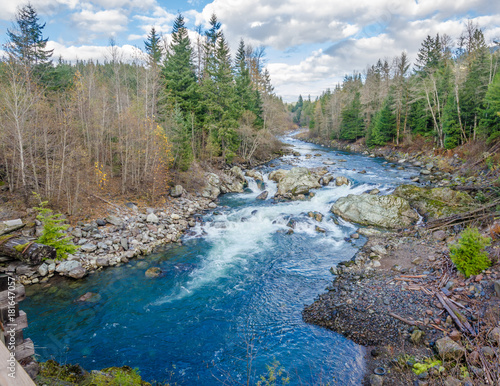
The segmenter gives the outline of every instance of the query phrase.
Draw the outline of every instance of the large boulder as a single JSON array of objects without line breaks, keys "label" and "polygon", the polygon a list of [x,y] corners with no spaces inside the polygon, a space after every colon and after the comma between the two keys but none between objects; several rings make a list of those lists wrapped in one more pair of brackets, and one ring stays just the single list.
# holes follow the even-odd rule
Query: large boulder
[{"label": "large boulder", "polygon": [[205,176],[206,181],[207,181],[204,187],[201,192],[201,195],[206,198],[215,199],[219,196],[221,192],[220,187],[220,180],[218,176],[216,174],[212,173],[207,173]]},{"label": "large boulder", "polygon": [[393,195],[379,196],[375,196],[368,194],[350,195],[346,197],[341,197],[332,207],[330,211],[346,220],[363,225],[381,227],[390,229],[403,228],[409,226],[418,221],[419,217],[410,207],[409,202],[401,198]]},{"label": "large boulder", "polygon": [[278,184],[278,188],[277,195],[282,196],[288,193],[294,196],[301,194],[308,194],[311,189],[315,189],[321,187],[318,176],[310,172],[307,168],[299,167],[295,167],[290,170],[284,177],[279,180]]},{"label": "large boulder", "polygon": [[395,189],[393,194],[406,200],[424,216],[428,219],[437,218],[447,216],[464,211],[470,210],[470,205],[473,201],[469,194],[463,192],[459,192],[446,187],[434,188],[427,188],[410,185],[402,185]]},{"label": "large boulder", "polygon": [[249,170],[244,174],[247,176],[252,178],[257,181],[263,181],[263,177],[261,173],[255,170]]},{"label": "large boulder", "polygon": [[287,175],[288,171],[283,169],[277,169],[279,170],[272,171],[269,175],[269,179],[273,181],[278,182],[282,179]]},{"label": "large boulder", "polygon": [[182,196],[182,195],[184,191],[183,187],[180,185],[175,185],[175,186],[171,188],[170,193],[171,196],[175,198]]},{"label": "large boulder", "polygon": [[9,220],[0,222],[0,236],[14,231],[19,229],[23,227],[24,225],[21,219],[15,219],[13,220]]}]

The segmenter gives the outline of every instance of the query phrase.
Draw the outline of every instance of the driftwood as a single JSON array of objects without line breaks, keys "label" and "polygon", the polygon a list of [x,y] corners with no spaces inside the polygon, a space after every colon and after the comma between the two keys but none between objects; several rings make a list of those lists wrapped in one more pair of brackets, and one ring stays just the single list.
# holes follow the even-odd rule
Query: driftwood
[{"label": "driftwood", "polygon": [[442,293],[436,293],[436,296],[443,306],[445,308],[462,332],[474,336],[477,334],[467,320],[465,316],[461,314],[451,301]]},{"label": "driftwood", "polygon": [[45,259],[56,259],[56,251],[53,247],[33,242],[23,238],[11,238],[0,242],[0,254],[19,260],[31,265],[36,265],[41,263]]},{"label": "driftwood", "polygon": [[417,326],[420,324],[417,320],[417,322],[410,320],[404,318],[394,313],[390,312],[388,314],[392,317],[393,317],[409,325],[416,326]]}]

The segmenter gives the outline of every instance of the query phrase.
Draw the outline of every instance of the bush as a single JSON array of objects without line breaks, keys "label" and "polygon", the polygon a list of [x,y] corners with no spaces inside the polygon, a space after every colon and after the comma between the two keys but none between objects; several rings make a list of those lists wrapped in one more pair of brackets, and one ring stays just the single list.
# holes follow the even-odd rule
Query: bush
[{"label": "bush", "polygon": [[490,266],[491,262],[487,254],[483,249],[490,244],[492,240],[488,237],[482,237],[477,228],[469,227],[462,232],[458,243],[450,245],[450,257],[453,262],[459,271],[465,274],[466,277],[478,274],[482,271]]},{"label": "bush", "polygon": [[40,201],[40,206],[34,208],[39,213],[36,217],[43,225],[43,231],[41,236],[35,241],[38,243],[54,247],[57,253],[57,259],[62,260],[66,258],[68,254],[71,254],[77,251],[78,247],[71,242],[71,237],[67,236],[64,232],[70,225],[64,224],[64,220],[60,218],[62,214],[53,214],[52,210],[46,207],[48,201],[41,201],[39,195],[35,195]]}]

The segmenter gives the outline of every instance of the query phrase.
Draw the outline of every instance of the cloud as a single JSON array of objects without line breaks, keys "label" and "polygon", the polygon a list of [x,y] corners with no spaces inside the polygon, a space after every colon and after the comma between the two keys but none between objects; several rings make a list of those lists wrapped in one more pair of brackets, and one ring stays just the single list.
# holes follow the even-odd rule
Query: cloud
[{"label": "cloud", "polygon": [[[62,8],[74,9],[78,6],[79,2],[78,0],[31,0],[30,3],[37,11],[38,13],[45,14],[53,14],[60,11]],[[28,3],[27,1],[23,0],[4,0],[0,9],[0,20],[14,20],[15,16],[17,12],[18,8],[22,7]]]},{"label": "cloud", "polygon": [[[54,49],[53,58],[57,60],[60,56],[66,61],[75,62],[78,60],[82,61],[97,60],[102,62],[106,60],[110,60],[112,56],[111,48],[109,47],[92,45],[70,46],[66,46],[54,41],[50,41],[46,44],[48,49]],[[130,62],[138,58],[141,54],[138,49],[139,48],[130,45],[116,46],[118,59],[126,62]]]},{"label": "cloud", "polygon": [[118,33],[127,30],[128,18],[122,10],[108,10],[94,12],[89,10],[82,10],[81,12],[73,14],[71,18],[75,25],[81,32],[83,40],[90,38],[95,38],[99,35],[114,36]]}]

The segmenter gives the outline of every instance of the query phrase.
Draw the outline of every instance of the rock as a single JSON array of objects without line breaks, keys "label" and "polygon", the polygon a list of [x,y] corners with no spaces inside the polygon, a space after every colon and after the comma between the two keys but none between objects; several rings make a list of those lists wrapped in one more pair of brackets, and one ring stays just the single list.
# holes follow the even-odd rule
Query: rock
[{"label": "rock", "polygon": [[452,340],[456,342],[460,342],[462,335],[458,330],[453,330],[450,334],[449,336]]},{"label": "rock", "polygon": [[311,189],[320,188],[319,180],[318,176],[311,173],[307,168],[299,167],[293,168],[280,179],[278,183],[278,187],[277,196],[283,196],[288,193],[290,193],[294,196],[301,194],[308,194]]},{"label": "rock", "polygon": [[380,235],[383,233],[379,230],[375,229],[371,227],[366,227],[368,228],[359,228],[357,231],[357,233],[366,237],[371,237]]},{"label": "rock", "polygon": [[415,208],[427,218],[437,218],[450,215],[468,210],[473,200],[467,193],[455,191],[447,187],[429,188],[420,187],[412,185],[401,185],[394,191],[394,195],[405,199],[409,202],[411,206]]},{"label": "rock", "polygon": [[463,383],[459,380],[451,376],[449,376],[444,380],[443,385],[446,386],[461,386],[462,384]]},{"label": "rock", "polygon": [[335,178],[331,175],[329,174],[322,176],[322,185],[327,186],[325,185],[329,185],[329,183]]},{"label": "rock", "polygon": [[497,297],[500,297],[500,280],[496,280],[494,283],[494,287],[495,293]]},{"label": "rock", "polygon": [[149,213],[146,219],[146,221],[149,223],[158,224],[159,222],[159,218],[153,213]]},{"label": "rock", "polygon": [[500,328],[498,327],[493,328],[488,335],[488,339],[492,342],[498,346],[500,346]]},{"label": "rock", "polygon": [[88,292],[86,293],[77,299],[77,302],[97,302],[101,299],[101,295],[96,293],[90,292]]},{"label": "rock", "polygon": [[105,226],[107,224],[106,220],[102,219],[97,219],[96,222],[97,226]]},{"label": "rock", "polygon": [[468,359],[467,357],[468,362],[474,365],[479,365],[481,364],[479,352],[477,351],[473,351],[473,352],[469,354]]},{"label": "rock", "polygon": [[380,256],[382,255],[386,255],[388,253],[386,248],[384,246],[380,245],[375,245],[371,247],[371,250],[376,254]]},{"label": "rock", "polygon": [[262,200],[266,200],[268,196],[268,191],[264,191],[260,193],[256,198],[257,199]]},{"label": "rock", "polygon": [[335,181],[336,186],[349,185],[349,180],[344,176],[340,176],[336,178]]},{"label": "rock", "polygon": [[120,240],[120,244],[124,250],[128,250],[128,241],[126,237],[122,237]]},{"label": "rock", "polygon": [[423,175],[430,175],[431,173],[431,171],[424,169],[420,171],[420,174]]},{"label": "rock", "polygon": [[106,217],[106,221],[109,223],[118,227],[122,227],[123,225],[123,220],[117,216],[113,215],[110,215]]},{"label": "rock", "polygon": [[465,353],[465,348],[453,340],[449,337],[445,337],[436,341],[435,346],[437,350],[440,357],[445,361],[452,360],[457,361],[463,357]]},{"label": "rock", "polygon": [[80,228],[76,228],[71,231],[71,235],[73,235],[73,236],[78,238],[82,238],[82,230]]},{"label": "rock", "polygon": [[45,263],[44,263],[40,265],[38,269],[38,274],[39,272],[40,276],[46,276],[49,272],[48,268],[50,267]]},{"label": "rock", "polygon": [[69,271],[67,275],[75,279],[80,279],[84,277],[87,273],[86,269],[81,266],[79,266]]},{"label": "rock", "polygon": [[175,198],[182,196],[182,195],[184,191],[183,187],[180,185],[175,185],[175,186],[171,188],[170,193],[171,196]]},{"label": "rock", "polygon": [[479,349],[480,353],[482,353],[487,360],[491,360],[495,358],[495,350],[492,348],[488,346],[484,346]]},{"label": "rock", "polygon": [[262,174],[259,172],[255,170],[250,170],[246,172],[245,175],[254,179],[255,180],[259,181],[263,181],[264,180]]},{"label": "rock", "polygon": [[331,165],[335,165],[335,162],[333,161],[327,160],[322,162],[324,163],[322,164],[330,166]]},{"label": "rock", "polygon": [[318,226],[315,226],[316,233],[317,232],[322,233],[326,233],[326,229],[322,228]]},{"label": "rock", "polygon": [[172,220],[180,220],[181,218],[181,216],[180,215],[176,213],[172,213],[170,217],[171,217]]},{"label": "rock", "polygon": [[55,270],[59,273],[64,275],[67,274],[74,269],[79,268],[77,267],[82,267],[81,263],[78,261],[73,261],[75,260],[71,261],[64,261],[59,264],[56,268]]},{"label": "rock", "polygon": [[160,276],[162,272],[160,268],[158,267],[151,267],[145,272],[145,276],[149,278],[153,278],[158,277]]},{"label": "rock", "polygon": [[445,240],[447,236],[446,237],[446,232],[442,230],[438,230],[438,231],[433,232],[432,236],[434,240],[440,241],[444,241]]},{"label": "rock", "polygon": [[379,196],[375,196],[367,194],[356,195],[351,194],[346,197],[340,197],[330,210],[335,214],[348,221],[364,225],[371,225],[386,228],[405,228],[415,223],[419,218],[417,214],[411,209],[409,203],[402,198],[393,195]]},{"label": "rock", "polygon": [[54,272],[55,272],[56,268],[56,264],[54,263],[50,263],[48,266],[48,273],[51,274]]},{"label": "rock", "polygon": [[380,193],[380,190],[375,188],[375,189],[370,190],[368,193],[372,195],[376,195]]},{"label": "rock", "polygon": [[13,220],[1,221],[0,224],[0,236],[5,234],[10,233],[23,227],[24,225],[21,219],[15,219]]},{"label": "rock", "polygon": [[86,243],[80,247],[80,250],[87,253],[94,252],[97,248],[98,247],[94,244],[90,243]]},{"label": "rock", "polygon": [[21,265],[16,268],[16,274],[19,275],[23,275],[29,277],[30,277],[34,275],[36,271],[29,266],[27,265]]},{"label": "rock", "polygon": [[412,332],[410,339],[413,344],[419,344],[425,334],[422,330],[416,329]]},{"label": "rock", "polygon": [[384,379],[382,376],[374,374],[372,374],[369,379],[370,383],[370,386],[382,386],[384,383]]},{"label": "rock", "polygon": [[278,182],[289,172],[283,169],[279,169],[274,171],[269,174],[269,179],[273,181]]},{"label": "rock", "polygon": [[207,173],[205,176],[205,180],[207,181],[206,185],[202,188],[201,193],[202,197],[213,199],[217,198],[220,194],[221,193],[220,186],[220,180],[218,176],[216,174],[212,173]]},{"label": "rock", "polygon": [[109,266],[109,261],[107,257],[99,257],[98,259],[97,257],[96,263],[97,267],[104,267]]},{"label": "rock", "polygon": [[126,205],[125,206],[130,209],[135,210],[139,209],[138,208],[136,204],[132,202],[128,202],[124,204]]},{"label": "rock", "polygon": [[358,233],[354,233],[350,235],[350,238],[355,239],[359,239],[360,235]]}]

